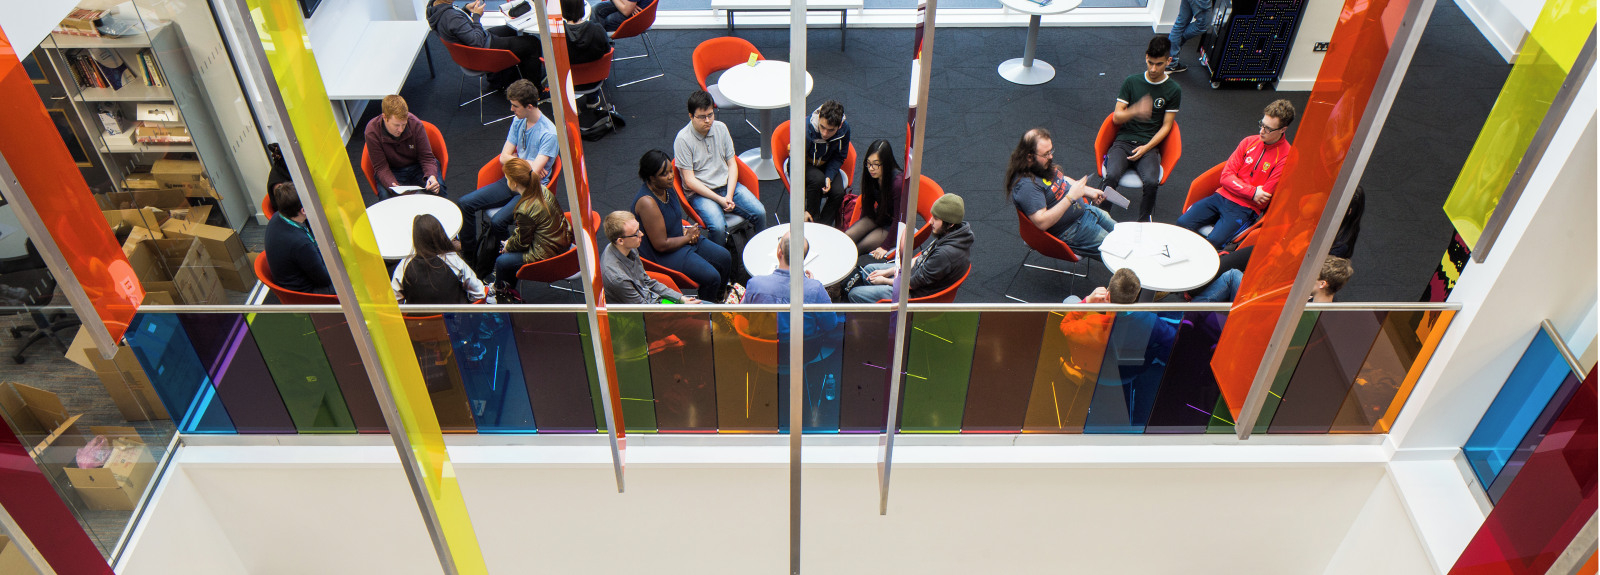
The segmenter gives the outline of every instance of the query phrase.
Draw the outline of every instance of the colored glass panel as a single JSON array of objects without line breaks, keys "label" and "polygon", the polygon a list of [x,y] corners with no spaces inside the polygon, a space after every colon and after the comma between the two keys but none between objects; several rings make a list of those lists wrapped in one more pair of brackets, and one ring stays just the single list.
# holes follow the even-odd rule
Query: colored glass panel
[{"label": "colored glass panel", "polygon": [[1512,484],[1479,529],[1449,572],[1453,575],[1533,575],[1546,573],[1596,511],[1597,437],[1595,371],[1591,371]]},{"label": "colored glass panel", "polygon": [[[1317,323],[1320,311],[1305,311],[1301,316],[1279,368],[1275,376],[1252,431],[1253,434],[1268,434],[1270,423],[1273,419],[1304,352],[1306,346]],[[1231,414],[1228,419],[1232,421]]]},{"label": "colored glass panel", "polygon": [[1025,420],[1034,372],[1039,361],[1039,350],[1049,314],[1042,312],[987,312],[982,314],[975,340],[971,371],[974,376],[968,386],[961,428],[963,432],[992,432],[1015,433],[1020,432]]},{"label": "colored glass panel", "polygon": [[354,433],[355,428],[314,326],[307,314],[289,313],[259,313],[249,315],[250,327],[291,417],[300,433]]},{"label": "colored glass panel", "polygon": [[146,373],[167,411],[178,424],[178,429],[184,433],[237,433],[223,405],[217,398],[209,377],[187,336],[174,314],[141,314],[135,317],[126,334],[126,341]]},{"label": "colored glass panel", "polygon": [[1144,433],[1204,433],[1211,423],[1219,421],[1211,416],[1220,394],[1209,366],[1212,351],[1225,323],[1225,314],[1213,312],[1190,312],[1184,314],[1149,420]]},{"label": "colored glass panel", "polygon": [[1544,329],[1538,329],[1523,354],[1463,447],[1463,453],[1482,486],[1491,485],[1546,407],[1572,371],[1549,334]]},{"label": "colored glass panel", "polygon": [[1047,318],[1024,425],[1023,432],[1082,433],[1098,377],[1115,314],[1098,312],[1051,312]]},{"label": "colored glass panel", "polygon": [[1269,427],[1269,433],[1326,433],[1331,427],[1381,327],[1385,312],[1354,310],[1322,312]]},{"label": "colored glass panel", "polygon": [[1299,120],[1295,143],[1299,156],[1294,168],[1285,175],[1272,199],[1275,209],[1267,210],[1257,233],[1256,249],[1234,302],[1227,326],[1212,360],[1213,369],[1233,417],[1237,418],[1255,378],[1301,264],[1306,261],[1312,239],[1368,105],[1409,5],[1422,0],[1368,0],[1361,2],[1347,2],[1334,29],[1313,90]]},{"label": "colored glass panel", "polygon": [[441,431],[445,433],[472,433],[478,430],[470,408],[470,399],[465,389],[447,326],[442,315],[426,316],[405,316],[405,322],[427,391]]},{"label": "colored glass panel", "polygon": [[295,434],[296,430],[249,329],[244,314],[179,314],[178,318],[191,341],[238,433]]},{"label": "colored glass panel", "polygon": [[1211,419],[1206,429],[1206,433],[1211,434],[1221,434],[1236,433],[1236,422],[1229,418],[1230,414],[1226,402],[1220,395],[1220,389],[1219,394],[1211,413]]},{"label": "colored glass panel", "polygon": [[508,314],[490,313],[447,313],[445,320],[469,405],[479,433],[534,433],[537,429]]},{"label": "colored glass panel", "polygon": [[[598,385],[598,365],[595,359],[595,349],[592,338],[589,332],[589,322],[581,315],[578,319],[578,327],[580,339],[583,350],[585,373],[588,383],[594,420],[598,432],[604,433],[608,432],[606,420],[604,413],[604,398]],[[620,408],[616,413],[621,418]]]},{"label": "colored glass panel", "polygon": [[959,432],[964,409],[980,317],[977,312],[918,312],[912,314],[907,336],[906,366],[902,396],[900,431],[905,433],[924,432]]},{"label": "colored glass panel", "polygon": [[1423,345],[1412,362],[1399,391],[1391,402],[1386,412],[1374,428],[1376,432],[1387,433],[1400,413],[1424,370],[1456,314],[1454,310],[1427,311],[1417,326],[1417,336]]},{"label": "colored glass panel", "polygon": [[648,356],[649,344],[645,331],[645,321],[642,313],[608,313],[610,336],[623,418],[622,427],[629,432],[654,432],[658,430],[653,387]]},{"label": "colored glass panel", "polygon": [[717,425],[721,432],[775,433],[778,429],[777,366],[778,345],[775,338],[751,333],[751,326],[772,325],[776,323],[774,312],[755,313],[713,313],[711,317],[715,358]]},{"label": "colored glass panel", "polygon": [[355,343],[353,335],[343,313],[316,313],[309,314],[325,353],[330,369],[334,375],[358,433],[388,433],[389,429],[376,398],[372,384]]},{"label": "colored glass panel", "polygon": [[845,433],[882,433],[887,423],[891,357],[890,351],[893,346],[893,312],[859,312],[846,313],[842,372],[843,383],[840,392],[840,432]]},{"label": "colored glass panel", "polygon": [[[142,285],[108,226],[98,224],[98,215],[85,222],[85,216],[99,213],[100,209],[64,141],[57,134],[54,124],[9,39],[0,30],[0,118],[0,154],[16,178],[10,188],[27,200],[72,273],[72,279],[80,286],[112,341],[121,341],[144,296]],[[90,327],[91,319],[84,316],[85,328]]]},{"label": "colored glass panel", "polygon": [[[580,315],[548,313],[518,313],[510,315],[522,372],[525,377],[526,394],[530,399],[535,420],[541,433],[594,433],[597,428],[595,414],[591,410],[598,405],[591,401],[587,366],[583,362],[584,341],[579,335],[578,326],[583,319]],[[520,383],[513,379],[512,386]]]},{"label": "colored glass panel", "polygon": [[1501,91],[1444,205],[1444,210],[1460,236],[1470,247],[1476,244],[1487,222],[1556,96],[1596,20],[1594,0],[1551,0],[1546,2],[1530,33],[1525,37]]},{"label": "colored glass panel", "polygon": [[1387,314],[1380,332],[1373,342],[1366,359],[1352,384],[1349,392],[1329,431],[1333,433],[1373,433],[1399,394],[1424,345],[1424,339],[1431,331],[1426,324],[1430,315],[1438,312],[1412,311],[1394,311]]},{"label": "colored glass panel", "polygon": [[29,454],[32,445],[25,445],[9,425],[0,423],[0,504],[34,544],[41,556],[52,566],[57,574],[112,575],[113,571],[85,530],[77,521],[61,495]]},{"label": "colored glass panel", "polygon": [[667,312],[646,314],[645,327],[658,430],[665,432],[694,432],[715,433],[717,429],[717,397],[715,383],[714,348],[709,317],[704,313]]},{"label": "colored glass panel", "polygon": [[1149,420],[1182,317],[1181,312],[1118,312],[1111,328],[1084,428],[1084,433],[1142,433]]},{"label": "colored glass panel", "polygon": [[1581,384],[1576,375],[1569,373],[1538,418],[1533,423],[1516,448],[1506,460],[1501,470],[1486,489],[1487,494],[1492,502],[1498,501],[1513,482],[1520,471],[1566,406]]},{"label": "colored glass panel", "polygon": [[[841,413],[840,392],[843,365],[844,315],[836,312],[804,312],[803,343],[802,356],[805,360],[802,376],[804,386],[803,395],[806,404],[802,410],[805,433],[838,433]],[[790,407],[788,346],[789,342],[788,318],[786,313],[774,313],[778,355],[778,424],[780,433],[788,433]],[[757,333],[762,327],[756,326]]]}]

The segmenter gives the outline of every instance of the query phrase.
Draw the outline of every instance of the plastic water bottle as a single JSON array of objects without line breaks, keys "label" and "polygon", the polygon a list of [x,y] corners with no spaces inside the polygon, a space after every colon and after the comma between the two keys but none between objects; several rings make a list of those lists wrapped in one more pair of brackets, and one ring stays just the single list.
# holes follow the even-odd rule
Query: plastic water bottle
[{"label": "plastic water bottle", "polygon": [[837,397],[837,383],[835,374],[830,373],[825,375],[823,386],[823,393],[826,400],[835,400]]}]

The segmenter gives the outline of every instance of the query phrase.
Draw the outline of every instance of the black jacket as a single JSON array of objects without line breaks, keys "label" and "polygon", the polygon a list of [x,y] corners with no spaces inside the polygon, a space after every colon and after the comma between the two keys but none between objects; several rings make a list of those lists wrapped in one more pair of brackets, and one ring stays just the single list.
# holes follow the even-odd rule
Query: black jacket
[{"label": "black jacket", "polygon": [[820,132],[816,130],[811,119],[816,114],[813,114],[806,119],[806,157],[808,164],[815,159],[820,159],[825,163],[821,170],[825,177],[830,177],[838,170],[845,160],[850,143],[850,127],[847,120],[842,122],[839,130],[828,140],[823,141]]},{"label": "black jacket", "polygon": [[280,212],[270,220],[265,233],[264,251],[275,284],[286,289],[306,293],[331,293],[331,281],[317,246],[302,225],[291,222]]},{"label": "black jacket", "polygon": [[963,277],[970,265],[970,249],[975,239],[970,226],[966,221],[950,227],[942,234],[934,235],[922,251],[920,260],[912,270],[909,287],[911,297],[922,297],[936,293],[950,286]]},{"label": "black jacket", "polygon": [[569,63],[576,65],[596,61],[605,55],[611,48],[609,37],[602,26],[598,22],[585,21],[566,25],[566,34]]},{"label": "black jacket", "polygon": [[489,37],[483,27],[466,12],[449,3],[430,5],[427,9],[427,20],[431,29],[445,41],[472,47],[489,48]]}]

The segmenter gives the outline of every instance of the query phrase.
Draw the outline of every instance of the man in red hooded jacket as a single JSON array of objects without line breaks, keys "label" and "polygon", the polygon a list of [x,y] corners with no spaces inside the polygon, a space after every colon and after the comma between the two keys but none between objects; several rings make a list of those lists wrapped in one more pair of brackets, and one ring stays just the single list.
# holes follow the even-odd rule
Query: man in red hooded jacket
[{"label": "man in red hooded jacket", "polygon": [[1216,193],[1196,202],[1178,218],[1177,224],[1197,233],[1206,225],[1213,226],[1206,239],[1219,249],[1243,229],[1254,223],[1265,210],[1291,160],[1292,149],[1284,134],[1295,119],[1295,109],[1289,101],[1280,99],[1267,104],[1259,124],[1259,133],[1243,139],[1228,159],[1223,169],[1219,188]]}]

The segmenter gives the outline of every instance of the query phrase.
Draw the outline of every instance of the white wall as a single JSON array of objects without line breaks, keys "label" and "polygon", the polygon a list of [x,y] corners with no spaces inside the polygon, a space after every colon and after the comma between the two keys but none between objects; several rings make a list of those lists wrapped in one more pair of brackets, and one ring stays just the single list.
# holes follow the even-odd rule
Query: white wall
[{"label": "white wall", "polygon": [[137,549],[137,553],[125,553],[115,570],[122,575],[244,575],[250,573],[241,561],[238,552],[229,541],[206,500],[201,496],[185,469],[174,468],[169,470],[161,484],[150,496],[150,501],[139,528],[129,539],[128,549]]},{"label": "white wall", "polygon": [[1544,0],[1456,0],[1456,4],[1475,25],[1506,62],[1512,62],[1524,39],[1536,20],[1544,4]]},{"label": "white wall", "polygon": [[1407,519],[1406,510],[1392,479],[1386,476],[1377,483],[1324,573],[1328,575],[1409,575],[1431,572],[1432,567]]},{"label": "white wall", "polygon": [[1314,43],[1329,41],[1338,21],[1343,4],[1343,0],[1308,0],[1292,47],[1276,90],[1281,91],[1310,91],[1314,85],[1326,52],[1314,52]]}]

